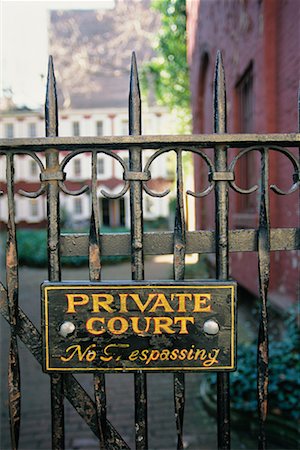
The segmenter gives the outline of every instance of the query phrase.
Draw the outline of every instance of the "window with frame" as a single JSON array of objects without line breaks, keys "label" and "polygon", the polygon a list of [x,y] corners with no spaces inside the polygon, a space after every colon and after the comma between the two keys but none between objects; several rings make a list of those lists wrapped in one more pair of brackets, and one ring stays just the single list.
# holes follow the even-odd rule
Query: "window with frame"
[{"label": "window with frame", "polygon": [[[252,62],[236,86],[238,106],[238,122],[239,132],[246,133],[253,133],[254,106],[253,103],[254,99],[253,92],[253,66]],[[256,152],[250,152],[241,157],[238,164],[238,172],[239,184],[242,188],[247,189],[256,184],[257,173],[256,166]],[[238,195],[238,212],[243,223],[240,225],[246,225],[249,218],[254,215],[257,208],[257,197],[256,193],[251,193],[253,194]]]},{"label": "window with frame", "polygon": [[80,123],[77,121],[76,121],[72,123],[73,135],[74,136],[80,136]]},{"label": "window with frame", "polygon": [[74,167],[73,165],[74,171],[74,176],[79,177],[77,176],[81,176],[81,161],[78,159],[74,159]]},{"label": "window with frame", "polygon": [[96,135],[99,136],[103,136],[103,121],[97,121],[96,124]]},{"label": "window with frame", "polygon": [[38,165],[36,161],[30,161],[30,176],[34,176],[33,177],[37,176],[38,172]]},{"label": "window with frame", "polygon": [[13,138],[14,136],[14,124],[10,123],[6,123],[5,126],[5,138]]},{"label": "window with frame", "polygon": [[82,199],[80,198],[74,198],[74,213],[75,215],[79,215],[82,214]]},{"label": "window with frame", "polygon": [[28,126],[28,136],[32,138],[37,136],[36,128],[36,123],[29,123]]},{"label": "window with frame", "polygon": [[32,199],[30,202],[30,215],[33,217],[37,217],[38,215],[38,203],[36,199]]},{"label": "window with frame", "polygon": [[104,175],[105,171],[104,166],[104,159],[102,158],[98,158],[97,161],[97,174],[100,175]]}]

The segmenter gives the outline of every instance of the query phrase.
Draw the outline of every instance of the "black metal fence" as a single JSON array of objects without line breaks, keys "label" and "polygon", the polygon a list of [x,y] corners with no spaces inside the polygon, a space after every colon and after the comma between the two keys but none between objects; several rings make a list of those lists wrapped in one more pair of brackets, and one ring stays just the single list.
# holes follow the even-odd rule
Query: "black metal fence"
[{"label": "black metal fence", "polygon": [[[287,194],[295,191],[299,184],[299,163],[292,152],[286,148],[300,146],[300,134],[278,134],[266,135],[244,134],[226,134],[226,104],[224,71],[220,52],[217,56],[214,89],[214,134],[182,136],[141,136],[141,103],[136,62],[133,54],[130,81],[129,110],[129,137],[82,137],[59,138],[57,103],[53,65],[50,57],[46,101],[46,138],[22,139],[1,139],[0,144],[0,153],[6,155],[8,213],[6,259],[6,286],[0,285],[1,313],[10,325],[10,344],[8,377],[9,405],[12,449],[18,448],[21,415],[20,402],[21,394],[18,349],[18,337],[22,340],[37,360],[41,363],[42,346],[40,333],[18,305],[18,260],[14,198],[14,157],[19,154],[28,155],[39,164],[41,185],[37,192],[20,194],[33,198],[47,194],[48,240],[48,277],[50,281],[61,281],[61,255],[89,255],[89,273],[91,282],[101,280],[101,257],[108,255],[131,255],[133,280],[144,280],[144,255],[174,254],[174,280],[184,280],[186,253],[216,253],[216,279],[227,280],[229,276],[229,252],[245,252],[254,251],[258,253],[260,299],[260,322],[258,344],[257,383],[259,423],[259,448],[266,448],[265,424],[267,413],[268,391],[268,328],[267,299],[270,270],[270,251],[299,249],[299,233],[296,228],[270,229],[269,216],[269,178],[268,159],[270,150],[279,152],[287,157],[293,166],[295,174],[289,192],[282,192],[277,186],[270,186],[278,194]],[[52,449],[64,449],[64,397],[66,397],[98,438],[101,449],[129,447],[106,417],[105,375],[94,374],[94,400],[71,374],[50,374],[52,419]],[[177,163],[177,180],[175,226],[173,232],[143,232],[143,194],[160,197],[168,193],[154,193],[146,184],[151,178],[151,164],[158,156],[175,151]],[[97,197],[97,156],[101,152],[117,161],[123,167],[124,186],[117,199],[130,192],[131,234],[100,234],[99,205]],[[92,156],[91,203],[90,235],[62,235],[60,231],[59,194],[79,195],[86,191],[86,186],[76,192],[70,191],[65,184],[66,176],[64,170],[72,157],[88,151]],[[229,200],[228,193],[230,188],[245,195],[249,192],[235,185],[235,163],[244,155],[255,149],[261,154],[259,229],[229,230],[228,223]],[[187,192],[196,197],[203,197],[215,191],[215,231],[187,231],[185,223],[182,157],[183,152],[190,152],[199,156],[208,167],[209,173],[208,187],[201,192]],[[229,373],[217,373],[217,401],[218,447],[224,449],[230,448]],[[140,371],[135,374],[135,411],[136,449],[147,449],[147,374]],[[174,373],[174,401],[177,435],[177,449],[183,449],[183,425],[185,398],[184,372]],[[142,154],[145,149],[156,150],[143,168]],[[129,152],[129,165],[116,153],[115,149]],[[240,149],[229,166],[227,161],[228,153]],[[215,148],[213,161],[205,152],[205,148]],[[47,157],[45,167],[40,158],[41,153]],[[58,157],[63,150],[69,152],[62,159]]]}]

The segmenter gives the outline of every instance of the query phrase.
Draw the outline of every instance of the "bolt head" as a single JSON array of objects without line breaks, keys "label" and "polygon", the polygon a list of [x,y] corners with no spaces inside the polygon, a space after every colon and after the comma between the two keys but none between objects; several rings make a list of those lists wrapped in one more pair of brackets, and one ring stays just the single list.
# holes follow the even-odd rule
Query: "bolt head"
[{"label": "bolt head", "polygon": [[60,327],[59,334],[64,337],[66,337],[70,334],[75,330],[75,326],[72,322],[68,321],[64,321]]},{"label": "bolt head", "polygon": [[210,320],[212,319],[208,320],[204,323],[203,329],[205,333],[210,335],[214,335],[218,334],[220,328],[218,323],[214,320]]}]

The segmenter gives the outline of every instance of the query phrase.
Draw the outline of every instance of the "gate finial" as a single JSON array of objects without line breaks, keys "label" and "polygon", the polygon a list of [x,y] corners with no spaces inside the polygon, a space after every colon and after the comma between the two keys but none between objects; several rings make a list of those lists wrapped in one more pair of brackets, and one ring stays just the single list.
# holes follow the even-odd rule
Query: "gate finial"
[{"label": "gate finial", "polygon": [[46,93],[45,112],[46,134],[47,137],[53,137],[58,136],[58,117],[57,102],[56,83],[54,71],[53,60],[52,55],[49,56],[48,67],[47,84]]},{"label": "gate finial", "polygon": [[131,67],[130,79],[129,102],[129,135],[141,135],[141,100],[139,84],[137,65],[135,52],[132,52]]},{"label": "gate finial", "polygon": [[227,122],[226,115],[227,117],[226,106],[226,98],[225,75],[222,54],[220,50],[218,50],[217,53],[215,70],[214,87],[214,133],[227,133]]}]

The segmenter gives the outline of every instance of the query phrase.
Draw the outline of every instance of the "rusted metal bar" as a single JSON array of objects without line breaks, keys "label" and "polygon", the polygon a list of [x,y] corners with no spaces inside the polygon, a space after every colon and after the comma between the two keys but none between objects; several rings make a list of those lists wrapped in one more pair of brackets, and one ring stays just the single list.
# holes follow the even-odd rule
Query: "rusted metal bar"
[{"label": "rusted metal bar", "polygon": [[[177,190],[176,188],[177,197],[174,232],[174,259],[173,263],[174,277],[175,281],[184,280],[185,264],[186,238],[186,230],[184,212],[183,176],[182,161],[182,154],[181,150],[177,150],[176,157],[177,155]],[[174,393],[175,413],[177,437],[177,450],[183,450],[183,427],[185,398],[185,378],[183,373],[174,373]]]},{"label": "rusted metal bar", "polygon": [[[144,255],[173,254],[173,249],[174,237],[173,232],[148,232],[143,235]],[[300,249],[300,233],[298,228],[279,228],[270,230],[270,251],[293,250]],[[117,233],[115,234],[100,234],[100,241],[102,256],[115,255],[131,255],[130,233]],[[201,232],[195,231],[186,231],[186,253],[214,253],[215,249],[215,231],[202,230]],[[246,229],[242,230],[229,230],[229,252],[252,252],[258,250],[257,239],[258,230],[253,229]],[[61,236],[61,254],[64,256],[88,256],[89,236],[86,234],[67,234]]]},{"label": "rusted metal bar", "polygon": [[[101,253],[99,235],[100,230],[99,215],[99,208],[97,194],[97,154],[94,150],[92,154],[92,182],[91,187],[92,203],[91,207],[92,209],[90,225],[89,246],[89,276],[91,281],[101,281]],[[105,374],[94,375],[94,376],[94,388],[95,402],[97,410],[97,420],[99,432],[99,442],[100,450],[108,450],[106,416],[106,402],[105,379]]]},{"label": "rusted metal bar", "polygon": [[270,233],[268,180],[269,178],[268,159],[268,150],[266,147],[261,154],[261,185],[260,208],[259,218],[258,241],[258,258],[259,280],[259,287],[261,303],[260,308],[260,320],[258,340],[257,369],[257,386],[259,423],[258,448],[262,450],[266,449],[266,442],[265,423],[267,415],[268,395],[268,383],[269,373],[268,362],[269,358],[268,353],[268,326],[267,303],[267,299],[270,271]]},{"label": "rusted metal bar", "polygon": [[104,148],[109,149],[127,149],[132,146],[136,145],[141,148],[154,149],[194,146],[196,148],[211,148],[218,145],[235,148],[242,148],[250,146],[259,145],[267,146],[278,145],[285,147],[299,147],[300,143],[300,133],[264,134],[225,134],[220,132],[216,134],[186,135],[142,135],[102,137],[55,137],[46,139],[44,138],[28,138],[0,139],[0,154],[2,150],[23,151],[27,151],[35,148],[35,152],[42,152],[49,148],[55,148],[61,151],[73,151],[81,149],[88,150]]},{"label": "rusted metal bar", "polygon": [[[131,223],[131,258],[132,280],[144,280],[144,274],[143,232],[143,229],[142,180],[130,180],[130,201]],[[147,392],[146,373],[139,372],[134,375],[135,385],[135,419],[136,441],[136,450],[148,449],[147,420]],[[135,136],[141,134],[141,102],[138,75],[135,53],[132,54],[130,81],[129,104],[129,134]],[[134,146],[129,148],[129,170],[135,172],[142,172],[142,153],[140,147]]]},{"label": "rusted metal bar", "polygon": [[9,405],[10,428],[12,448],[14,450],[18,448],[20,430],[21,398],[20,375],[19,357],[17,337],[18,331],[18,294],[19,290],[17,246],[16,237],[15,212],[14,195],[14,180],[13,155],[7,155],[7,163],[6,167],[7,175],[7,189],[8,211],[6,258],[7,301],[9,314],[10,332],[10,341],[8,367],[8,383]]},{"label": "rusted metal bar", "polygon": [[[61,281],[60,251],[60,225],[59,202],[59,189],[58,180],[53,179],[47,181],[47,206],[48,228],[48,277],[50,281]],[[65,440],[64,433],[64,396],[63,379],[62,375],[55,374],[51,376],[51,404],[52,426],[52,447],[54,450],[63,449]],[[52,58],[50,55],[49,59],[47,85],[45,108],[46,136],[53,137],[58,135],[58,121],[57,100],[55,78]],[[48,172],[57,172],[59,169],[59,150],[48,148],[46,151],[46,167]]]},{"label": "rusted metal bar", "polygon": [[[64,386],[66,398],[68,399],[74,408],[90,428],[93,433],[100,439],[97,421],[97,416],[95,403],[92,400],[76,379],[71,374],[67,374],[63,377],[65,382]],[[41,335],[23,311],[18,307],[18,336],[41,366],[42,362],[42,355],[41,351],[42,341]],[[129,447],[109,421],[107,419],[108,438],[108,442],[114,442],[118,446],[117,448],[129,450]],[[5,320],[9,323],[9,314],[7,296],[7,292],[0,283],[0,313]]]},{"label": "rusted metal bar", "polygon": [[[216,254],[216,278],[222,280],[227,280],[229,275],[228,266],[229,245],[228,232],[228,185],[226,180],[216,181],[215,192]],[[229,398],[229,373],[217,373],[217,409],[218,415],[217,419],[218,423],[218,449],[230,449],[230,421]],[[214,133],[226,133],[227,129],[225,76],[221,53],[218,51],[217,55],[214,85]],[[217,172],[227,172],[227,153],[224,145],[216,145],[214,150],[215,158],[215,168]]]}]

